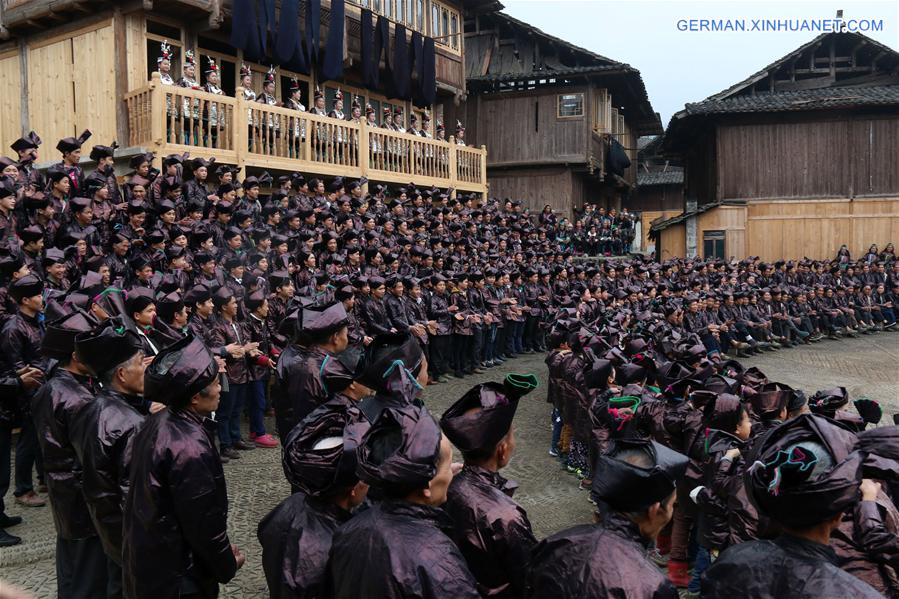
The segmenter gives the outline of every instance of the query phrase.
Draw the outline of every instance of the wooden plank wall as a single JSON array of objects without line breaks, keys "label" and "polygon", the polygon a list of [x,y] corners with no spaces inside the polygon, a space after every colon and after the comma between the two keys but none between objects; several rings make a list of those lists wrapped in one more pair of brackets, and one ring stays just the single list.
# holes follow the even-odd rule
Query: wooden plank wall
[{"label": "wooden plank wall", "polygon": [[850,119],[728,125],[718,126],[719,187],[717,199],[832,198],[899,193],[899,169],[896,158],[899,154],[899,117],[856,117]]},{"label": "wooden plank wall", "polygon": [[29,127],[37,132],[48,147],[44,154],[45,160],[55,156],[56,152],[53,148],[59,138],[76,135],[75,114],[73,109],[74,97],[74,86],[72,76],[72,46],[71,37],[44,45],[29,45],[28,52],[29,72],[33,75],[28,78],[28,103]]},{"label": "wooden plank wall", "polygon": [[93,134],[90,144],[109,145],[116,137],[116,80],[114,34],[114,27],[111,25],[75,36],[72,40],[73,56],[75,68],[74,84],[75,110],[76,115],[75,124],[76,134],[85,129],[90,129]]},{"label": "wooden plank wall", "polygon": [[20,56],[18,50],[0,54],[0,81],[4,82],[6,93],[0,94],[0,148],[0,152],[7,154],[11,152],[8,148],[12,142],[19,138],[22,134],[21,111],[21,93]]},{"label": "wooden plank wall", "polygon": [[678,257],[683,257],[686,252],[686,235],[684,222],[671,226],[663,230],[660,237],[661,252],[657,249],[657,258],[662,261]]},{"label": "wooden plank wall", "polygon": [[127,69],[127,89],[134,90],[144,86],[147,82],[147,72],[148,72],[145,28],[146,28],[144,13],[132,13],[125,16],[126,59]]},{"label": "wooden plank wall", "polygon": [[703,241],[703,235],[705,231],[725,231],[725,254],[727,258],[734,258],[741,259],[746,257],[746,218],[747,210],[746,206],[722,206],[699,215],[697,225],[697,249],[702,255]]},{"label": "wooden plank wall", "polygon": [[861,199],[849,200],[841,199],[806,201],[761,201],[748,203],[747,238],[747,250],[749,255],[758,255],[767,260],[786,258],[799,258],[806,256],[817,259],[833,258],[841,244],[847,244],[853,255],[862,255],[871,243],[876,243],[882,248],[887,242],[899,240],[899,197],[884,199]]},{"label": "wooden plank wall", "polygon": [[668,185],[661,185],[639,186],[623,204],[631,211],[641,210],[658,212],[663,211],[682,210],[684,206],[683,186],[679,184],[672,184]]},{"label": "wooden plank wall", "polygon": [[[640,248],[645,248],[649,250],[655,249],[655,246],[648,236],[653,221],[661,218],[663,220],[676,216],[682,212],[682,208],[675,210],[644,210],[640,213],[641,225],[643,233],[643,239],[638,240]],[[633,210],[628,206],[629,211]]]},{"label": "wooden plank wall", "polygon": [[[501,199],[509,198],[521,200],[524,206],[540,211],[545,204],[550,204],[555,211],[569,217],[571,213],[572,185],[573,176],[567,168],[546,168],[544,169],[530,169],[526,171],[488,172],[489,196]],[[490,150],[488,147],[488,159]]]},{"label": "wooden plank wall", "polygon": [[480,109],[477,113],[478,122],[476,143],[486,145],[489,150],[489,164],[510,164],[546,161],[567,161],[577,163],[585,163],[587,159],[590,121],[587,117],[557,119],[557,97],[560,93],[585,91],[585,88],[563,90],[557,89],[544,93],[484,95],[479,98]]},{"label": "wooden plank wall", "polygon": [[28,78],[28,101],[29,127],[37,132],[52,148],[59,138],[77,135],[86,128],[94,132],[89,145],[98,144],[108,145],[116,136],[115,62],[114,29],[110,19],[79,30],[67,36],[36,40],[28,44],[29,72],[36,75]]}]

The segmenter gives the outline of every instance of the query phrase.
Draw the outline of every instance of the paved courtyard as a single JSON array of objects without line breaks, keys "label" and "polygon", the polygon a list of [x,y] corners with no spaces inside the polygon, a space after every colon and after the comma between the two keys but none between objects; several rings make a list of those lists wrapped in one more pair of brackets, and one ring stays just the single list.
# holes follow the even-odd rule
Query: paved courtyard
[{"label": "paved courtyard", "polygon": [[[847,386],[851,397],[866,395],[883,403],[885,414],[883,423],[892,423],[892,413],[899,411],[899,378],[896,367],[899,356],[899,333],[882,334],[835,341],[764,354],[744,361],[761,369],[771,378],[812,393],[816,390],[841,385]],[[576,478],[560,469],[557,461],[548,455],[550,425],[544,385],[522,401],[516,420],[518,453],[504,474],[519,481],[520,489],[516,497],[527,511],[539,538],[571,525],[589,521],[592,513],[586,492],[578,490]],[[261,562],[261,550],[256,539],[256,527],[261,518],[290,492],[281,471],[279,450],[255,449],[225,466],[230,500],[229,522],[232,540],[249,556],[246,564],[221,595],[228,599],[267,597]],[[0,578],[27,588],[42,599],[55,597],[55,576],[53,556],[55,537],[49,508],[20,508],[8,496],[9,514],[23,516],[27,522],[10,530],[23,538],[23,545],[0,550]],[[437,416],[474,383],[499,379],[507,372],[535,372],[545,382],[544,356],[528,356],[479,376],[427,388],[426,403]]]}]

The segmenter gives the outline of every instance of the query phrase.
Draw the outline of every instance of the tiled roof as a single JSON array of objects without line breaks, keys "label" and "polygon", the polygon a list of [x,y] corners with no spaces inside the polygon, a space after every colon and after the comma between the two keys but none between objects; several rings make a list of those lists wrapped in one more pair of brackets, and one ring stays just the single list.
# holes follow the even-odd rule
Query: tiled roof
[{"label": "tiled roof", "polygon": [[749,95],[734,96],[720,100],[708,99],[700,102],[686,104],[683,116],[711,114],[794,111],[832,109],[860,106],[895,105],[899,104],[899,85],[867,87],[834,87],[794,91],[768,92]]},{"label": "tiled roof", "polygon": [[661,171],[655,172],[637,172],[637,186],[663,185],[672,184],[683,184],[684,180],[684,174],[682,170],[671,170],[663,172]]}]

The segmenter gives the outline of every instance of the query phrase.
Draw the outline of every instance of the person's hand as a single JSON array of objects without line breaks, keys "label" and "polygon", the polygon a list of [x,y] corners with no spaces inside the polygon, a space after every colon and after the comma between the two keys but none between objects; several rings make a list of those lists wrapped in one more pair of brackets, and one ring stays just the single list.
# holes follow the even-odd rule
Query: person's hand
[{"label": "person's hand", "polygon": [[242,568],[246,561],[246,557],[235,544],[231,544],[231,548],[237,564],[237,569]]},{"label": "person's hand", "polygon": [[447,307],[448,312],[455,312],[459,310],[458,306],[454,305],[452,305]]},{"label": "person's hand", "polygon": [[23,388],[29,391],[36,389],[43,383],[43,373],[40,369],[30,366],[24,368],[17,373]]},{"label": "person's hand", "polygon": [[226,373],[226,363],[224,359],[218,356],[215,356],[215,360],[218,366],[219,372],[220,373]]},{"label": "person's hand", "polygon": [[863,479],[860,485],[860,489],[863,501],[875,501],[881,488],[881,484],[871,479]]},{"label": "person's hand", "polygon": [[244,351],[252,356],[254,355],[253,352],[255,351],[258,356],[258,350],[259,342],[250,342],[243,346]]},{"label": "person's hand", "polygon": [[363,339],[363,345],[368,346],[373,340],[373,338],[368,336],[365,336]]},{"label": "person's hand", "polygon": [[35,595],[31,594],[31,593],[10,585],[1,580],[0,581],[0,599],[35,599]]},{"label": "person's hand", "polygon": [[232,343],[225,346],[225,351],[233,358],[237,359],[243,357],[245,352],[243,346],[237,343]]},{"label": "person's hand", "polygon": [[151,402],[149,409],[150,413],[153,414],[157,413],[165,409],[166,405],[162,403],[153,401],[155,402]]},{"label": "person's hand", "polygon": [[740,449],[736,448],[733,448],[724,453],[724,459],[733,460],[741,455]]}]

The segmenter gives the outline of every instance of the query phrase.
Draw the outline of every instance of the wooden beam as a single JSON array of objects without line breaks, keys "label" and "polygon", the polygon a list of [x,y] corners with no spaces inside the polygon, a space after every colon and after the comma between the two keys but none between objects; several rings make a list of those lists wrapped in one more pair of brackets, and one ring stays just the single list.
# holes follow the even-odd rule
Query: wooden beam
[{"label": "wooden beam", "polygon": [[76,2],[72,4],[72,8],[80,12],[88,14],[92,12],[90,9],[84,6],[79,2]]}]

